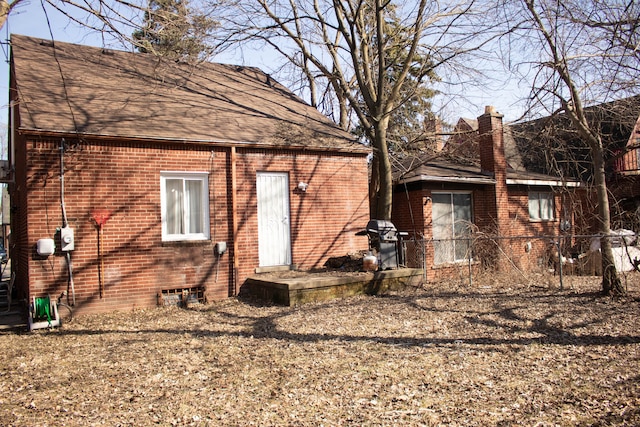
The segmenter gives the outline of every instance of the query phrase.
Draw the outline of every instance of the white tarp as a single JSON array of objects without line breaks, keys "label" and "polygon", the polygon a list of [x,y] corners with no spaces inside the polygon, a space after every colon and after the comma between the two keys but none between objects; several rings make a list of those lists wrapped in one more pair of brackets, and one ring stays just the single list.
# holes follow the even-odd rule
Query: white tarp
[{"label": "white tarp", "polygon": [[[640,248],[631,245],[636,244],[636,236],[634,232],[630,230],[619,229],[611,232],[619,237],[612,238],[614,262],[617,270],[621,272],[625,272],[634,270],[634,267],[631,261],[640,260]],[[589,252],[592,254],[600,251],[600,238],[593,238],[591,242]]]},{"label": "white tarp", "polygon": [[618,247],[612,248],[614,257],[614,263],[618,271],[622,272],[626,272],[634,270],[634,267],[631,261],[636,260],[640,260],[640,248],[633,246],[626,247]]}]

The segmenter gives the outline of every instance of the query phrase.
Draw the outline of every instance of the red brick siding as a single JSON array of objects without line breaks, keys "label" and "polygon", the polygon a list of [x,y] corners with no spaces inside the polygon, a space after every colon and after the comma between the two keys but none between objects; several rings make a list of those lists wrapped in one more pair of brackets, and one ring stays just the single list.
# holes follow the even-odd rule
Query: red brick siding
[{"label": "red brick siding", "polygon": [[[547,256],[551,240],[542,236],[557,236],[559,232],[559,219],[563,218],[561,193],[557,193],[554,198],[555,208],[555,219],[551,221],[530,221],[528,209],[528,186],[509,186],[509,192],[505,207],[508,217],[503,224],[500,243],[503,251],[511,257],[508,261],[503,253],[502,259],[508,263],[512,262],[523,271],[530,271],[537,268],[541,260]],[[428,240],[432,239],[431,206],[429,199],[432,190],[426,187],[420,188],[414,185],[408,192],[408,196],[404,191],[395,191],[394,198],[393,222],[401,230],[413,231],[412,224],[416,224],[417,232],[422,234],[427,241],[425,257],[427,269],[427,279],[431,281],[460,276],[462,267],[464,275],[469,274],[465,265],[434,265],[433,244]],[[494,205],[494,193],[489,186],[477,185],[472,192],[472,204],[474,224],[489,236],[495,236],[497,231],[495,222],[496,214],[488,208]],[[531,242],[531,250],[527,252],[526,247],[527,242]],[[445,190],[439,187],[438,191],[456,191],[453,189]],[[551,190],[541,187],[538,191]],[[408,213],[411,204],[412,216]],[[421,223],[423,228],[419,229]]]},{"label": "red brick siding", "polygon": [[423,235],[427,227],[430,226],[430,216],[428,219],[426,214],[430,214],[430,209],[427,209],[428,200],[431,194],[431,190],[419,188],[414,184],[407,189],[401,185],[393,192],[392,213],[392,221],[398,230],[407,232],[411,235]]},{"label": "red brick siding", "polygon": [[[478,118],[478,142],[480,154],[481,170],[496,180],[495,185],[475,185],[466,189],[472,189],[472,196],[474,223],[480,231],[490,236],[498,236],[499,249],[492,245],[488,245],[495,253],[489,253],[484,255],[496,260],[498,269],[517,267],[523,270],[529,270],[537,267],[541,259],[547,256],[550,240],[541,236],[558,236],[560,220],[566,218],[566,214],[562,212],[562,198],[560,194],[555,194],[555,219],[551,221],[533,221],[529,220],[528,201],[529,188],[525,186],[507,186],[507,164],[505,156],[502,116],[488,106],[486,112]],[[430,189],[413,184],[409,190],[409,196],[399,188],[394,195],[394,203],[393,220],[399,228],[411,229],[415,226],[428,241],[432,238],[431,223],[431,204],[426,202],[431,193]],[[460,266],[434,266],[432,274],[426,273],[430,281],[446,277],[457,276],[460,270]],[[433,265],[433,246],[427,242],[425,255],[427,270]],[[442,183],[440,189],[447,188],[452,191],[465,189]],[[579,201],[569,208],[573,217],[574,207],[580,205]],[[551,191],[550,187],[541,187],[537,191]],[[531,242],[531,251],[526,243]],[[570,218],[574,224],[577,218]]]},{"label": "red brick siding", "polygon": [[[540,239],[536,236],[557,236],[559,232],[559,226],[562,215],[562,199],[559,193],[554,194],[554,221],[533,221],[529,219],[528,199],[529,189],[525,187],[511,187],[509,197],[509,219],[504,230],[504,237],[522,237],[520,238],[506,240],[503,248],[510,254],[511,261],[520,269],[524,271],[529,271],[536,268],[547,255],[551,240],[544,238]],[[551,188],[538,188],[531,191],[551,191]],[[531,250],[527,252],[526,247],[527,242],[531,242]]]},{"label": "red brick siding", "polygon": [[[257,243],[258,239],[258,226],[256,192],[256,176],[258,172],[287,172],[289,176],[292,253],[292,263],[303,270],[321,267],[329,257],[367,248],[366,237],[356,236],[356,232],[364,228],[368,220],[368,188],[366,159],[361,156],[333,156],[325,154],[304,154],[281,151],[274,156],[263,150],[239,151],[237,164],[238,182],[238,194],[242,196],[238,206],[239,214],[240,276],[242,280],[253,273],[259,264]],[[297,191],[297,185],[301,180],[309,185],[306,192]]]},{"label": "red brick siding", "polygon": [[[224,299],[234,293],[232,249],[218,259],[212,250],[216,241],[226,241],[229,248],[233,248],[231,212],[230,149],[205,146],[126,144],[84,142],[69,148],[65,155],[65,202],[68,221],[75,232],[75,249],[72,253],[76,299],[79,310],[98,311],[155,306],[157,293],[163,289],[203,286],[209,299]],[[256,172],[264,170],[289,172],[292,191],[299,179],[309,183],[307,193],[290,193],[293,263],[302,268],[320,267],[327,258],[366,247],[366,240],[354,235],[367,221],[367,164],[364,155],[318,155],[306,153],[237,150],[237,200],[239,223],[238,247],[239,267],[237,282],[240,286],[257,266]],[[16,188],[17,201],[25,203],[27,228],[21,225],[15,239],[21,249],[19,265],[20,277],[29,287],[29,296],[58,295],[67,285],[66,261],[59,254],[43,259],[34,252],[39,238],[53,238],[62,221],[60,202],[60,158],[59,141],[39,141],[29,141],[22,146],[25,161],[24,190]],[[209,172],[211,241],[203,242],[161,242],[160,171]],[[94,209],[107,209],[113,214],[103,228],[104,294],[99,296],[98,230],[91,218]]]}]

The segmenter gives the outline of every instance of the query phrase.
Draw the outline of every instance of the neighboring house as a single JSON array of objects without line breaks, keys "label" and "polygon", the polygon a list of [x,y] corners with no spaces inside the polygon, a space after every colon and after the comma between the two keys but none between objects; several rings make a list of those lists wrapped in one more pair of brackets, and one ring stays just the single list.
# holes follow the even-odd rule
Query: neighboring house
[{"label": "neighboring house", "polygon": [[[634,96],[585,108],[585,115],[591,126],[597,130],[601,137],[604,150],[606,177],[610,203],[612,228],[625,228],[640,232],[640,179],[638,163],[638,144],[640,136],[640,96]],[[513,167],[577,179],[588,184],[593,183],[591,152],[578,135],[570,121],[565,114],[559,114],[508,126],[506,150],[513,155],[508,161]],[[582,232],[596,232],[597,224],[592,221],[583,227]],[[594,199],[591,204],[596,205]]]},{"label": "neighboring house", "polygon": [[[463,152],[476,154],[480,161],[461,161],[457,145],[451,148],[453,155],[442,154],[429,160],[408,160],[397,170],[393,203],[393,221],[399,229],[424,237],[426,242],[424,258],[428,279],[432,280],[451,275],[461,264],[466,265],[474,255],[466,238],[474,228],[488,236],[495,236],[502,252],[509,254],[515,266],[524,271],[538,268],[549,248],[550,238],[537,239],[538,236],[559,236],[574,221],[571,194],[579,185],[578,181],[561,179],[551,175],[513,169],[507,159],[502,116],[491,107],[487,107],[486,112],[475,121],[466,120],[458,126],[460,137],[464,141]],[[456,160],[444,160],[448,157]]]},{"label": "neighboring house", "polygon": [[[629,134],[625,147],[626,149],[623,155],[615,165],[615,171],[624,176],[629,176],[640,175],[640,111],[638,111],[639,115],[632,130]],[[637,110],[640,110],[640,105],[639,105]]]},{"label": "neighboring house", "polygon": [[367,148],[257,68],[207,63],[195,66],[164,62],[151,55],[115,51],[12,35],[11,40],[10,120],[11,162],[16,174],[10,188],[12,203],[12,267],[16,273],[16,285],[22,298],[72,291],[78,310],[93,311],[150,307],[166,296],[190,294],[211,300],[237,295],[246,278],[259,272],[293,268],[308,269],[322,267],[328,258],[368,247],[365,237],[355,235],[369,221]]},{"label": "neighboring house", "polygon": [[620,119],[617,123],[618,138],[619,142],[624,144],[624,148],[618,148],[614,153],[611,167],[612,171],[608,174],[608,188],[612,197],[612,222],[613,228],[625,228],[640,233],[640,109],[640,95],[617,102],[626,113],[618,115]]}]

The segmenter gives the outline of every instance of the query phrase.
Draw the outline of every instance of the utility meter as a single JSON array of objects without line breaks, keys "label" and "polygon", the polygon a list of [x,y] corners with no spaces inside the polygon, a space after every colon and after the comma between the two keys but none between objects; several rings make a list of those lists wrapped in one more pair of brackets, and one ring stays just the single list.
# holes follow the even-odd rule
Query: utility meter
[{"label": "utility meter", "polygon": [[61,251],[74,251],[74,230],[69,227],[65,227],[60,229]]}]

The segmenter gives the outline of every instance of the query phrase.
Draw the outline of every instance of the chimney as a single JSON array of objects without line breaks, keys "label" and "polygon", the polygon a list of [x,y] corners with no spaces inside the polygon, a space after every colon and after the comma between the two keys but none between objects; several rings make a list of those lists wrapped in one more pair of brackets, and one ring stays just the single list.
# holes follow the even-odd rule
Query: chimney
[{"label": "chimney", "polygon": [[433,147],[436,152],[440,152],[444,146],[444,140],[442,136],[442,122],[440,118],[432,113],[429,113],[424,121],[424,127],[427,134],[433,134],[433,137],[429,139],[430,143],[429,146]]},{"label": "chimney", "polygon": [[479,146],[481,170],[484,174],[492,176],[495,180],[495,185],[489,192],[488,197],[487,214],[493,220],[499,234],[509,231],[503,228],[508,227],[509,217],[509,206],[508,193],[506,181],[507,177],[507,165],[504,147],[503,126],[502,120],[503,115],[498,113],[493,106],[486,106],[484,114],[478,117]]},{"label": "chimney", "polygon": [[493,106],[486,106],[484,114],[478,117],[479,147],[481,168],[482,172],[492,175],[497,179],[496,173],[501,174],[506,174],[506,160],[504,148],[503,129],[502,121],[503,115],[499,114]]}]

